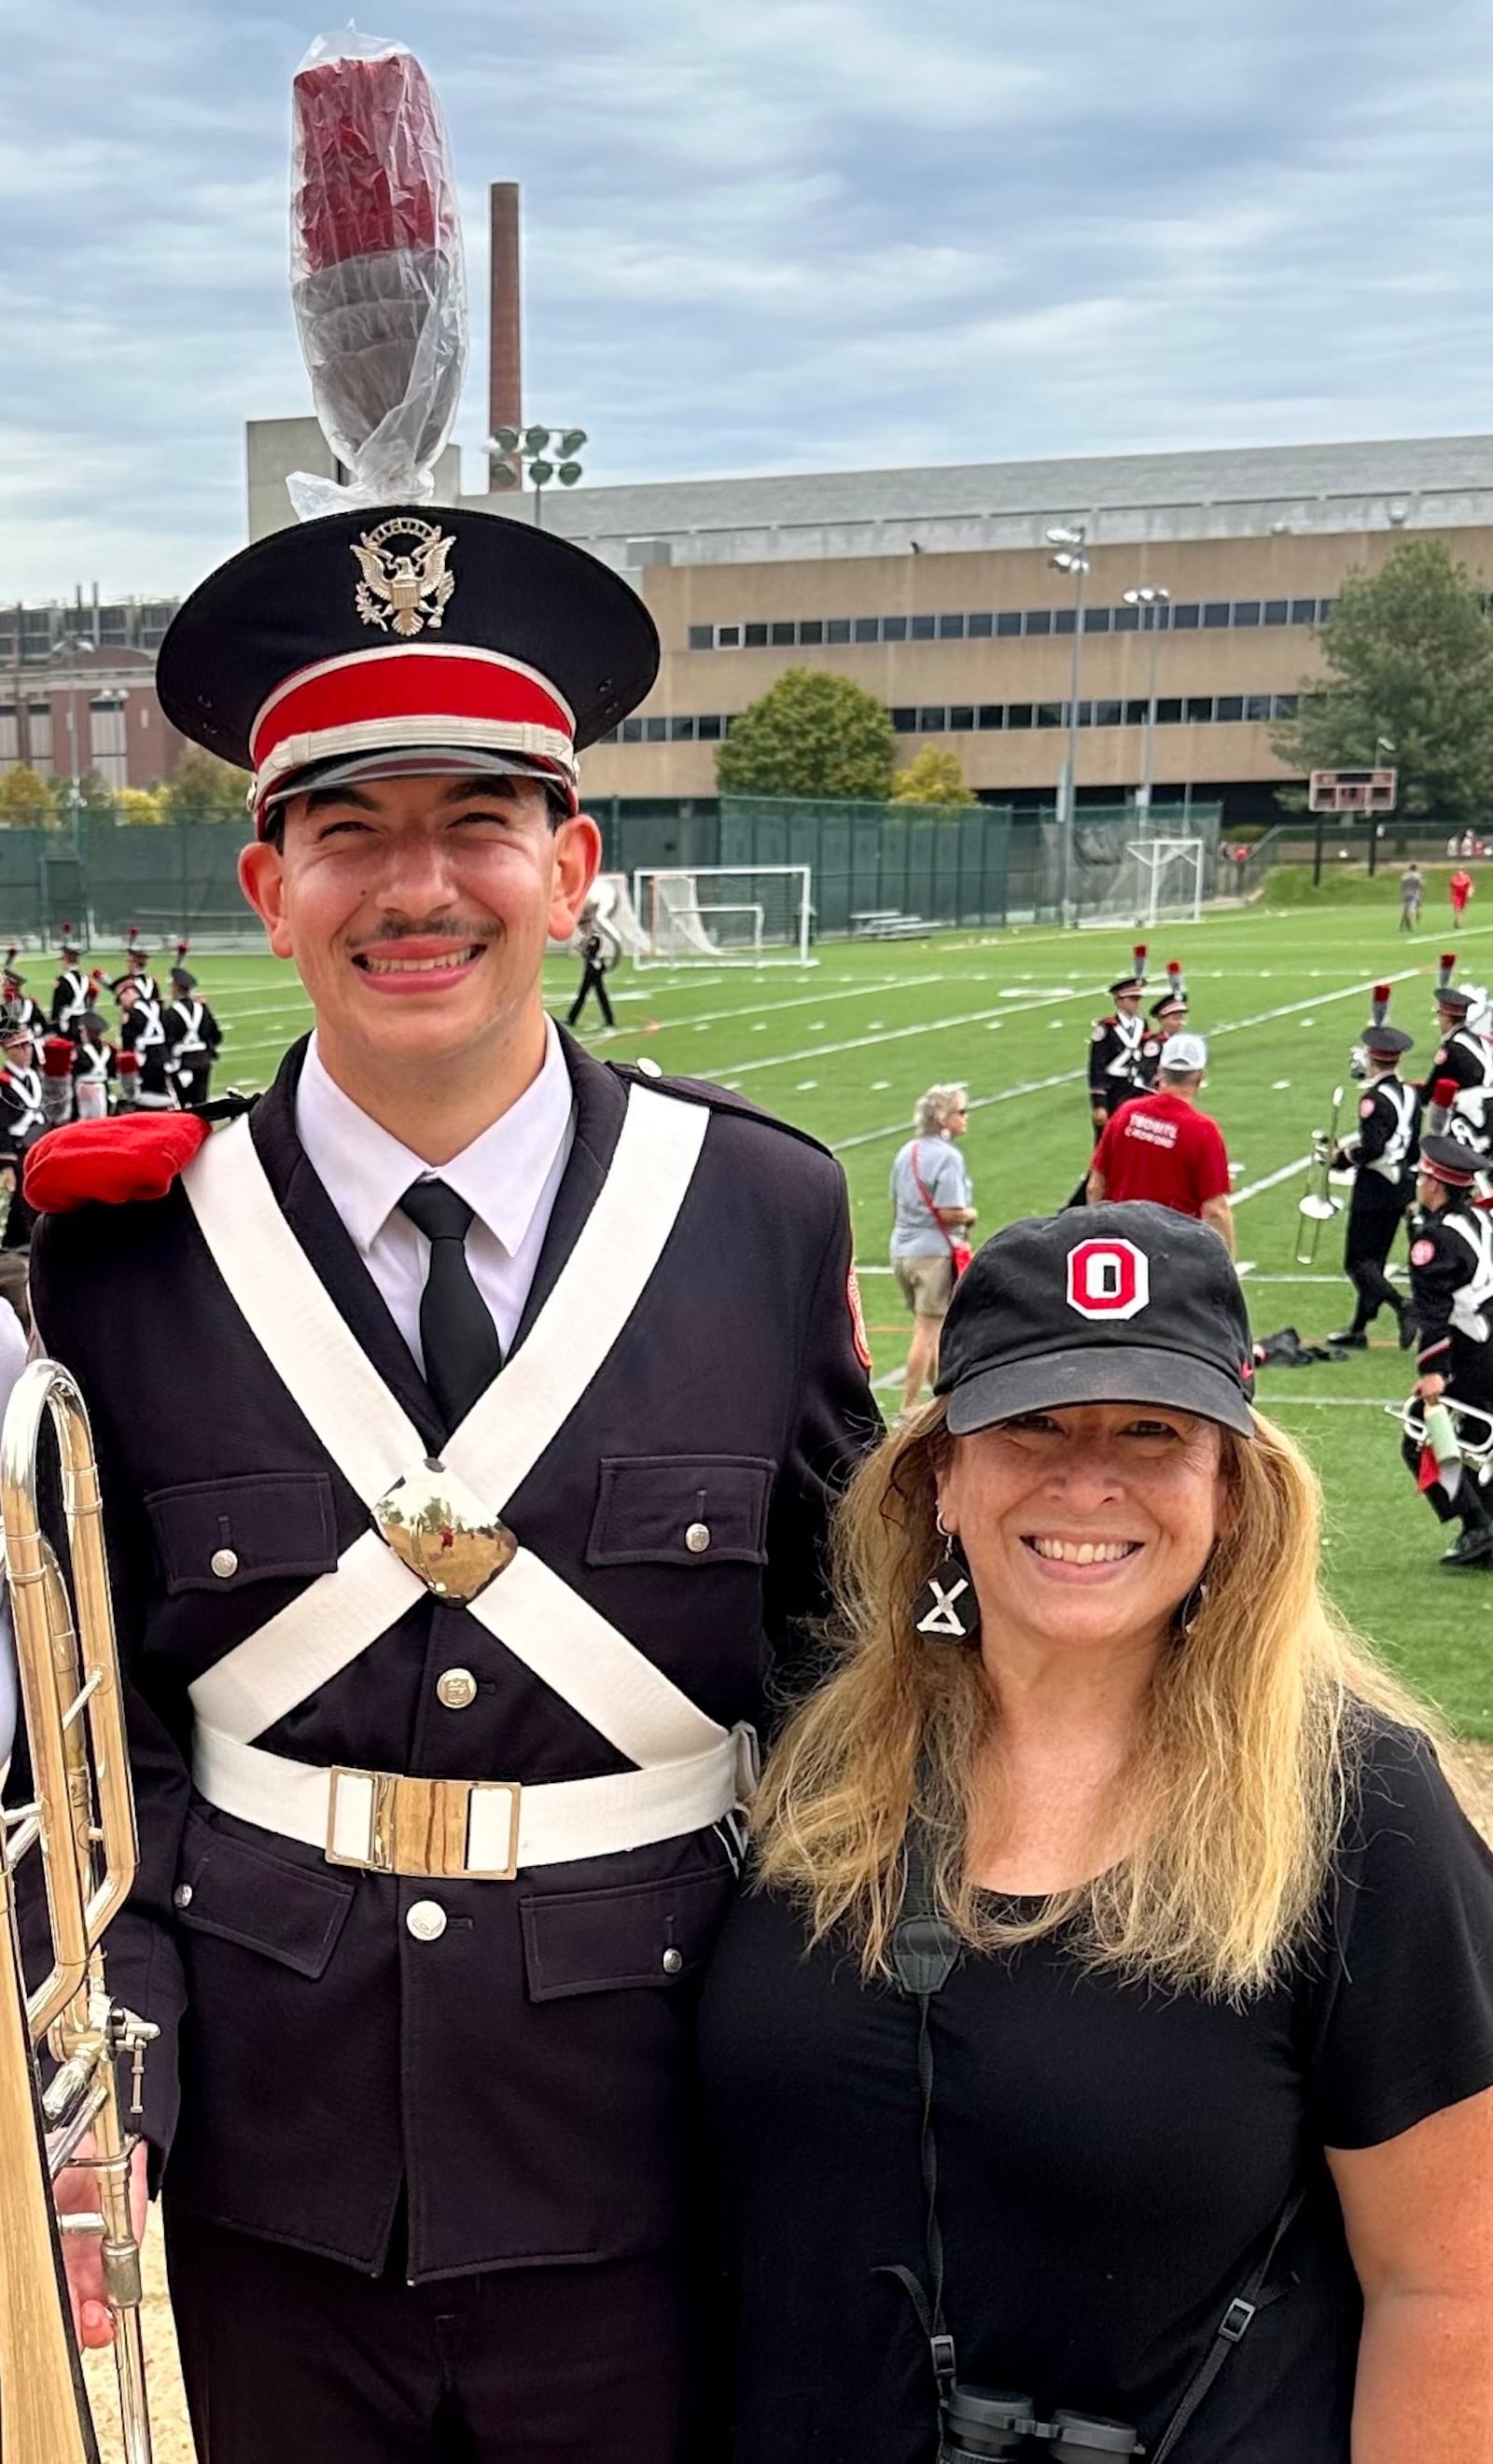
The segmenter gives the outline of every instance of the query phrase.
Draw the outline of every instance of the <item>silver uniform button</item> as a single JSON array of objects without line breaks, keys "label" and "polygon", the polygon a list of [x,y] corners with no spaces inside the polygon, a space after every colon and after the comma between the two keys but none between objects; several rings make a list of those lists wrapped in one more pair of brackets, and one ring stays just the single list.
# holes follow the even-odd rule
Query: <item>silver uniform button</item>
[{"label": "silver uniform button", "polygon": [[223,1579],[230,1579],[238,1572],[239,1560],[237,1553],[231,1548],[220,1548],[212,1553],[209,1562],[210,1572],[216,1576]]},{"label": "silver uniform button", "polygon": [[682,1971],[685,1965],[683,1953],[676,1947],[670,1947],[664,1951],[662,1958],[662,1969],[668,1975],[677,1975]]},{"label": "silver uniform button", "polygon": [[641,1056],[635,1065],[641,1074],[651,1079],[661,1079],[664,1074],[661,1065],[649,1056]]},{"label": "silver uniform button", "polygon": [[174,1905],[179,1909],[185,1910],[190,1906],[194,1898],[193,1886],[184,1883],[175,1887],[172,1896]]},{"label": "silver uniform button", "polygon": [[476,1698],[478,1689],[476,1681],[471,1670],[455,1666],[444,1672],[437,1681],[435,1690],[442,1706],[454,1710],[469,1708]]},{"label": "silver uniform button", "polygon": [[696,1521],[688,1526],[685,1534],[685,1545],[692,1553],[700,1553],[708,1550],[711,1543],[710,1528],[702,1522]]},{"label": "silver uniform button", "polygon": [[420,1901],[411,1904],[406,1912],[405,1921],[407,1932],[418,1941],[428,1943],[437,1941],[446,1929],[448,1921],[446,1912],[438,1903],[430,1901]]}]

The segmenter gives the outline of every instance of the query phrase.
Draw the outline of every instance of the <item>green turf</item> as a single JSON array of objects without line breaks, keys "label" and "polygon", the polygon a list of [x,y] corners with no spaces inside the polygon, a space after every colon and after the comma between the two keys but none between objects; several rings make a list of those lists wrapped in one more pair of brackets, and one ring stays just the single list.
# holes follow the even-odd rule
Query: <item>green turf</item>
[{"label": "green turf", "polygon": [[[906,945],[823,945],[818,966],[618,972],[618,1033],[595,1047],[609,1057],[651,1056],[665,1071],[717,1078],[837,1146],[848,1174],[877,1378],[893,1378],[907,1340],[887,1262],[887,1172],[918,1093],[935,1080],[965,1079],[973,1096],[967,1151],[985,1234],[1017,1214],[1059,1205],[1085,1168],[1090,1146],[1085,1083],[1087,1034],[1108,979],[1129,963],[1130,929],[1061,935],[1051,928],[947,935]],[[1222,1124],[1237,1171],[1238,1228],[1257,1331],[1292,1324],[1309,1340],[1346,1320],[1351,1298],[1340,1274],[1341,1226],[1324,1227],[1315,1278],[1306,1280],[1294,1258],[1310,1131],[1323,1124],[1376,977],[1394,977],[1393,1015],[1418,1039],[1412,1069],[1433,1046],[1430,989],[1446,935],[1439,916],[1416,936],[1397,933],[1397,868],[1372,884],[1335,878],[1313,901],[1255,909],[1150,934],[1153,978],[1173,956],[1184,960],[1196,1025],[1214,1039],[1206,1103]],[[1389,1332],[1366,1354],[1333,1366],[1263,1376],[1262,1401],[1303,1440],[1321,1467],[1328,1498],[1330,1582],[1347,1612],[1469,1734],[1493,1738],[1493,1578],[1439,1571],[1440,1531],[1399,1463],[1397,1429],[1374,1403],[1402,1399],[1411,1375]],[[293,977],[270,958],[202,955],[193,961],[229,1035],[218,1084],[262,1085],[308,1011]],[[1493,975],[1493,891],[1488,918],[1458,936],[1466,976]],[[549,1005],[559,1011],[577,979],[572,960],[547,964]]]}]

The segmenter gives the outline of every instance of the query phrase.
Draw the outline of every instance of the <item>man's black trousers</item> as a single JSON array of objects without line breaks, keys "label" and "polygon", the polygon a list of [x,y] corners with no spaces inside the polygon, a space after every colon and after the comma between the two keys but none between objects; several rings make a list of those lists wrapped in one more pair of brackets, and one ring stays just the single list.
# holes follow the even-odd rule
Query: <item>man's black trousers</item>
[{"label": "man's black trousers", "polygon": [[683,2261],[670,2254],[588,2265],[509,2270],[411,2287],[402,2279],[402,2247],[376,2279],[331,2261],[206,2223],[166,2199],[166,2253],[183,2370],[200,2464],[696,2464],[705,2452],[686,2428],[687,2378],[692,2340]]},{"label": "man's black trousers", "polygon": [[1346,1229],[1344,1267],[1358,1295],[1352,1331],[1364,1332],[1383,1306],[1397,1313],[1408,1297],[1391,1283],[1384,1269],[1393,1243],[1404,1217],[1405,1194],[1378,1175],[1364,1171],[1355,1181]]},{"label": "man's black trousers", "polygon": [[614,1016],[605,985],[604,970],[588,962],[584,966],[580,989],[567,1015],[567,1024],[574,1026],[578,1023],[588,996],[594,993],[601,1008],[605,1024],[609,1027],[614,1025]]}]

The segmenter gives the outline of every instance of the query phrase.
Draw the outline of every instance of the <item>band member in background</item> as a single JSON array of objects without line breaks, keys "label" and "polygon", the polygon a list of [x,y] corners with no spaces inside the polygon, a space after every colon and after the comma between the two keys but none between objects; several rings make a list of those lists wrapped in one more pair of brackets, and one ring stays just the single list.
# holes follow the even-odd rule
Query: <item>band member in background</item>
[{"label": "band member in background", "polygon": [[[1422,1140],[1416,1189],[1419,1212],[1413,1223],[1410,1255],[1412,1306],[1419,1335],[1416,1393],[1427,1406],[1448,1394],[1457,1400],[1493,1413],[1493,1221],[1472,1202],[1478,1160],[1460,1140],[1429,1135]],[[1441,1468],[1408,1436],[1402,1451],[1439,1521],[1461,1523],[1461,1533],[1440,1562],[1458,1568],[1493,1564],[1493,1520],[1472,1469],[1453,1463]]]},{"label": "band member in background", "polygon": [[1090,1038],[1087,1073],[1091,1114],[1096,1143],[1111,1114],[1146,1084],[1143,1049],[1146,1039],[1146,1025],[1140,1015],[1144,987],[1144,949],[1137,950],[1136,971],[1114,981],[1108,987],[1115,1009],[1094,1023]]},{"label": "band member in background", "polygon": [[166,1070],[178,1101],[184,1107],[204,1103],[209,1099],[210,1073],[222,1041],[222,1031],[209,1007],[198,993],[196,977],[180,962],[170,970],[171,999],[161,1016],[167,1048]]},{"label": "band member in background", "polygon": [[55,986],[51,1008],[51,1024],[55,1033],[73,1039],[79,1020],[90,1004],[91,995],[90,979],[81,969],[79,946],[72,939],[64,939],[60,953],[62,968]]},{"label": "band member in background", "polygon": [[1189,1014],[1189,1003],[1180,980],[1179,971],[1169,965],[1169,990],[1150,1005],[1146,1015],[1149,1022],[1141,1048],[1141,1076],[1137,1091],[1153,1089],[1156,1084],[1162,1048],[1168,1038],[1184,1029]]},{"label": "band member in background", "polygon": [[1439,978],[1434,998],[1439,1040],[1425,1081],[1424,1127],[1428,1134],[1440,1136],[1450,1129],[1455,1115],[1470,1143],[1485,1150],[1487,1127],[1482,1117],[1493,1090],[1493,1041],[1470,1021],[1482,1010],[1482,998],[1449,980],[1456,958],[1449,953],[1441,957]]},{"label": "band member in background", "polygon": [[26,992],[26,977],[14,968],[16,950],[13,945],[8,953],[0,984],[0,1002],[5,1018],[10,1023],[25,1028],[37,1045],[46,1030],[47,1019],[39,1004]]},{"label": "band member in background", "polygon": [[582,918],[579,935],[582,970],[580,987],[567,1015],[567,1025],[578,1027],[587,998],[594,993],[608,1033],[616,1024],[604,979],[619,955],[619,945],[601,920],[594,906],[588,905]]},{"label": "band member in background", "polygon": [[[186,601],[160,651],[157,691],[173,725],[254,773],[255,835],[240,877],[280,959],[295,960],[317,1017],[250,1116],[211,1136],[194,1114],[58,1132],[33,1166],[48,1220],[32,1274],[40,1340],[77,1375],[93,1414],[122,1579],[115,1614],[136,1720],[141,1881],[110,1936],[111,1990],[162,2030],[144,2058],[144,2131],[161,2159],[175,2321],[199,2446],[211,2464],[388,2464],[459,2454],[492,2464],[696,2464],[693,2025],[699,1976],[735,1881],[748,1727],[825,1603],[823,1556],[831,1496],[874,1429],[843,1170],[817,1143],[719,1089],[595,1062],[543,1014],[545,940],[572,935],[601,858],[600,831],[579,809],[576,753],[642,701],[658,671],[658,636],[640,598],[607,568],[554,534],[462,508],[340,512],[252,544]],[[66,2245],[85,2335],[101,2332],[97,2245]],[[398,586],[407,632],[373,629],[366,609]]]},{"label": "band member in background", "polygon": [[25,1156],[48,1127],[43,1105],[42,1079],[31,1028],[9,1022],[0,1030],[0,1050],[5,1066],[0,1077],[0,1186],[11,1192],[1,1245],[10,1250],[26,1246],[30,1242],[33,1217],[21,1187]]},{"label": "band member in background", "polygon": [[125,947],[123,972],[111,981],[110,989],[117,997],[125,982],[133,983],[143,998],[159,1006],[161,1000],[159,983],[149,967],[148,955],[135,938],[135,928],[131,928],[131,933]]},{"label": "band member in background", "polygon": [[1328,1337],[1331,1344],[1350,1349],[1366,1348],[1370,1325],[1386,1306],[1397,1317],[1399,1345],[1407,1350],[1416,1337],[1416,1322],[1410,1300],[1395,1289],[1385,1271],[1391,1248],[1415,1192],[1418,1090],[1399,1080],[1399,1061],[1414,1046],[1412,1037],[1377,1017],[1361,1037],[1369,1073],[1359,1099],[1357,1129],[1338,1145],[1331,1159],[1335,1170],[1353,1168],[1354,1177],[1346,1224],[1344,1270],[1358,1295],[1351,1326]]},{"label": "band member in background", "polygon": [[143,979],[128,974],[120,981],[117,997],[121,1012],[120,1042],[121,1050],[131,1055],[138,1069],[134,1097],[135,1106],[143,1111],[176,1109],[176,1096],[166,1072],[167,1044],[159,1004],[142,990]]},{"label": "band member in background", "polygon": [[82,1121],[104,1118],[110,1108],[110,1089],[116,1074],[116,1054],[108,1041],[105,1022],[96,1009],[89,1007],[78,1019],[73,1067],[76,1116]]}]

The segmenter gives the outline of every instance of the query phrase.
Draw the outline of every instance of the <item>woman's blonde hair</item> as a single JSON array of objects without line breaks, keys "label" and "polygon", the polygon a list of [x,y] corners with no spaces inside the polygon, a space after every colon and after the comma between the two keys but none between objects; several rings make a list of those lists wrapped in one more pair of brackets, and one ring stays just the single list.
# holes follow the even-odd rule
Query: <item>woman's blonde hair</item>
[{"label": "woman's blonde hair", "polygon": [[937,1084],[925,1091],[914,1106],[913,1124],[915,1133],[920,1137],[931,1137],[943,1135],[952,1113],[967,1110],[967,1089],[963,1083]]},{"label": "woman's blonde hair", "polygon": [[1062,1928],[1087,1964],[1233,1999],[1271,1983],[1309,1936],[1353,1783],[1368,1711],[1430,1730],[1430,1718],[1339,1619],[1319,1590],[1320,1495],[1315,1475],[1291,1438],[1262,1418],[1252,1441],[1222,1431],[1222,1468],[1232,1502],[1208,1568],[1205,1600],[1163,1652],[1123,1780],[1126,1855],[1091,1882],[1051,1895],[1036,1912],[998,1911],[965,1870],[977,1769],[999,1769],[999,1712],[977,1649],[916,1633],[912,1601],[939,1556],[936,1481],[951,1443],[938,1401],[864,1463],[837,1519],[835,1640],[840,1665],[793,1716],[768,1763],[755,1813],[760,1879],[802,1905],[815,1940],[838,1931],[858,1949],[867,1974],[885,1974],[903,1891],[901,1847],[911,1815],[926,1826],[934,1893],[967,1943],[988,1948],[1035,1939]]}]

